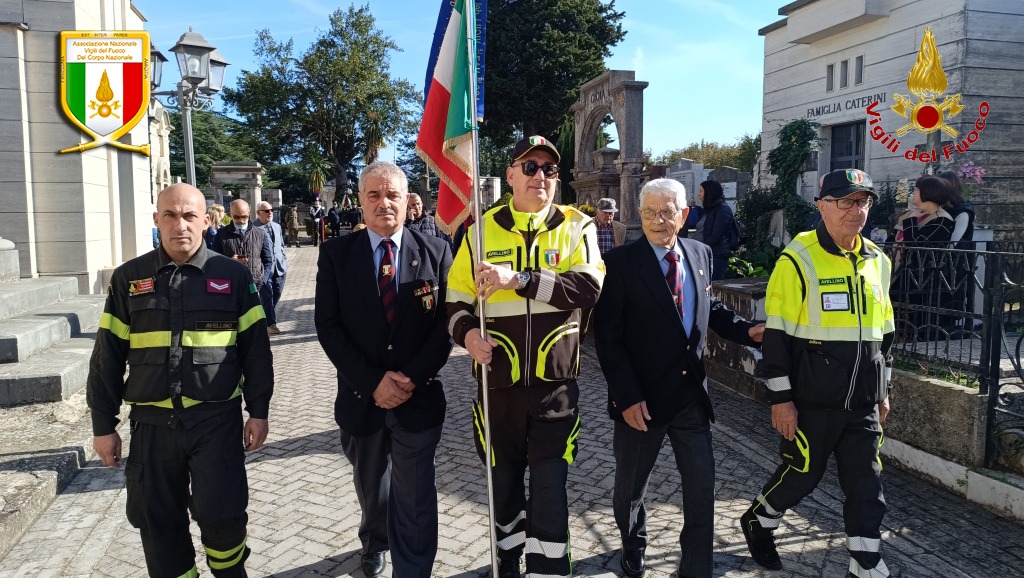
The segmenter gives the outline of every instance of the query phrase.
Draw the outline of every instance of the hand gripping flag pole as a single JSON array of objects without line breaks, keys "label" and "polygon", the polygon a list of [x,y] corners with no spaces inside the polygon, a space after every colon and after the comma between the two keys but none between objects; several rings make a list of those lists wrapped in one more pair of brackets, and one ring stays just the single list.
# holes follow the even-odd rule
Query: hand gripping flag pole
[{"label": "hand gripping flag pole", "polygon": [[[476,22],[476,0],[469,0],[465,15],[468,58],[470,66],[470,101],[472,108],[470,112],[473,150],[472,175],[472,203],[475,226],[473,239],[475,255],[482,256],[483,228],[479,173],[479,135],[477,97],[478,82]],[[489,367],[485,364],[481,369],[482,401],[484,418],[485,454],[485,461],[492,577],[498,577],[498,565],[493,485],[493,448],[491,440],[491,423],[489,409]],[[485,307],[485,299],[478,299],[478,313],[481,337],[486,339],[487,334]]]}]

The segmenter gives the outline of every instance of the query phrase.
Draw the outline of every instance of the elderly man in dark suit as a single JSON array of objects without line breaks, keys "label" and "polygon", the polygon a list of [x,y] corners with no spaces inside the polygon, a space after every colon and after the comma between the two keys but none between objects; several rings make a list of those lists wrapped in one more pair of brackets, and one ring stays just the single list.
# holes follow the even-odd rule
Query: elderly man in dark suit
[{"label": "elderly man in dark suit", "polygon": [[335,418],[340,427],[342,448],[353,467],[355,488],[363,515],[358,534],[363,547],[361,568],[367,577],[379,576],[385,569],[385,552],[390,548],[395,577],[430,578],[437,548],[438,516],[434,461],[436,447],[440,439],[446,404],[442,384],[434,378],[446,362],[452,346],[447,330],[443,304],[452,257],[446,242],[404,228],[408,198],[407,176],[393,163],[378,162],[368,165],[360,175],[359,196],[368,228],[323,245],[319,256],[316,288],[315,323],[319,341],[338,372],[338,394],[335,404]]},{"label": "elderly man in dark suit", "polygon": [[617,463],[612,506],[622,542],[621,568],[631,578],[643,577],[646,570],[644,554],[647,541],[645,495],[648,481],[666,434],[671,441],[682,482],[684,523],[680,538],[682,548],[679,577],[707,578],[711,577],[714,504],[714,462],[710,424],[714,419],[702,357],[709,327],[724,338],[745,345],[759,344],[764,328],[738,316],[711,295],[712,253],[705,244],[676,237],[688,213],[684,186],[671,178],[648,181],[638,197],[644,237],[604,254],[607,276],[595,313],[596,349],[609,389],[608,411],[614,421],[613,454]]}]

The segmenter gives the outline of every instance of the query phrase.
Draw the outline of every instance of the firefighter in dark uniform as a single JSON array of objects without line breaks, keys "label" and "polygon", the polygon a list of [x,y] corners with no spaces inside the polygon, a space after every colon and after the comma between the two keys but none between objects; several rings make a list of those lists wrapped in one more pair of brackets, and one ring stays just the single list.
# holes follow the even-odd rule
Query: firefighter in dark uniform
[{"label": "firefighter in dark uniform", "polygon": [[780,456],[783,462],[740,520],[751,555],[757,563],[769,569],[783,568],[772,536],[784,513],[817,487],[833,454],[837,461],[840,485],[845,495],[844,518],[850,562],[848,575],[860,578],[883,578],[890,575],[881,556],[880,525],[886,509],[880,477],[882,466],[879,457],[883,423],[888,412],[891,369],[890,349],[894,339],[894,316],[889,294],[891,262],[875,244],[860,234],[876,196],[870,177],[858,169],[838,169],[825,176],[817,205],[823,218],[815,230],[798,234],[784,250],[769,281],[765,305],[767,320],[763,341],[763,367],[768,386],[773,425],[782,435]]},{"label": "firefighter in dark uniform", "polygon": [[[551,204],[558,175],[558,152],[546,138],[535,136],[522,139],[513,149],[512,162],[505,174],[513,190],[512,202],[486,212],[482,253],[476,256],[471,234],[466,235],[449,274],[447,301],[449,330],[457,344],[464,345],[474,360],[474,373],[480,364],[489,364],[489,406],[493,451],[493,483],[500,578],[519,578],[521,556],[525,553],[527,574],[549,576],[572,576],[566,486],[568,468],[577,453],[580,423],[578,405],[579,350],[585,313],[596,304],[604,277],[593,220],[571,207]],[[484,451],[483,411],[479,403],[474,406],[475,438],[481,457]],[[478,298],[486,299],[487,339],[481,338],[475,307]],[[524,496],[524,474],[530,466],[530,500]]]},{"label": "firefighter in dark uniform", "polygon": [[[160,232],[160,248],[120,265],[113,273],[90,364],[87,391],[92,417],[95,449],[104,466],[118,467],[121,459],[121,438],[115,430],[122,402],[130,404],[131,435],[129,455],[125,467],[128,521],[140,531],[148,573],[153,578],[198,577],[189,525],[188,510],[199,525],[209,567],[217,577],[245,577],[248,490],[243,453],[261,448],[268,433],[267,417],[273,388],[273,366],[263,308],[247,267],[207,249],[202,236],[209,224],[202,193],[188,184],[175,184],[159,193],[154,221]],[[249,416],[243,427],[241,406],[243,399]]]}]

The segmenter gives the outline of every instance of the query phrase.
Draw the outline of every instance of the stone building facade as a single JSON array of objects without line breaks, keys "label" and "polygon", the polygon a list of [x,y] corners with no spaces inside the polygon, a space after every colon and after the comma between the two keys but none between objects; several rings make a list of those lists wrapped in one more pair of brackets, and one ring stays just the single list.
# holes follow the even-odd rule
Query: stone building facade
[{"label": "stone building facade", "polygon": [[[877,181],[917,178],[936,161],[930,153],[935,150],[940,169],[955,168],[969,160],[986,168],[984,182],[970,199],[977,208],[977,221],[1003,232],[1019,230],[1024,219],[1024,207],[1020,202],[1024,184],[1024,57],[1021,41],[1024,28],[1024,2],[1017,0],[798,0],[780,8],[782,19],[759,30],[765,46],[761,172],[768,152],[777,145],[779,129],[789,121],[803,117],[820,124],[821,149],[808,162],[800,192],[807,200],[816,195],[818,177],[835,168],[857,167],[865,170]],[[909,90],[908,79],[917,62],[928,28],[932,30],[947,87],[933,102],[940,106],[958,94],[963,109],[954,117],[950,108],[933,107],[947,127],[927,135],[915,129],[897,134],[909,121],[891,108],[905,98],[905,114],[927,103]]]},{"label": "stone building facade", "polygon": [[62,30],[144,30],[145,19],[129,0],[86,1],[0,0],[0,199],[0,236],[13,241],[19,252],[21,276],[72,276],[79,279],[80,292],[93,293],[104,291],[102,271],[151,250],[155,194],[170,177],[166,162],[168,118],[161,106],[150,106],[151,121],[144,119],[121,141],[138,145],[150,142],[155,159],[104,145],[81,153],[57,154],[57,150],[91,140],[65,118],[60,102],[59,37]]}]

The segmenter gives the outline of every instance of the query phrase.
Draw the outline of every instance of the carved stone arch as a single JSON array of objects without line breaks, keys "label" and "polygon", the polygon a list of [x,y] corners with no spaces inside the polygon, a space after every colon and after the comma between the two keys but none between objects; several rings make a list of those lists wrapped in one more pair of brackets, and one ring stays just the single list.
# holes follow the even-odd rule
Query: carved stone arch
[{"label": "carved stone arch", "polygon": [[597,141],[605,117],[610,115],[614,118],[610,107],[600,106],[589,112],[583,122],[582,139],[577,144],[575,170],[591,171],[595,170],[593,157],[591,153],[597,149]]},{"label": "carved stone arch", "polygon": [[[618,218],[634,229],[640,229],[636,206],[643,166],[643,91],[649,83],[636,81],[634,71],[610,70],[580,86],[580,99],[572,107],[575,119],[575,162],[573,187],[579,199],[593,200],[605,196],[616,199],[620,210]],[[602,122],[608,114],[613,118],[616,126],[619,149],[605,148],[595,150]]]}]

